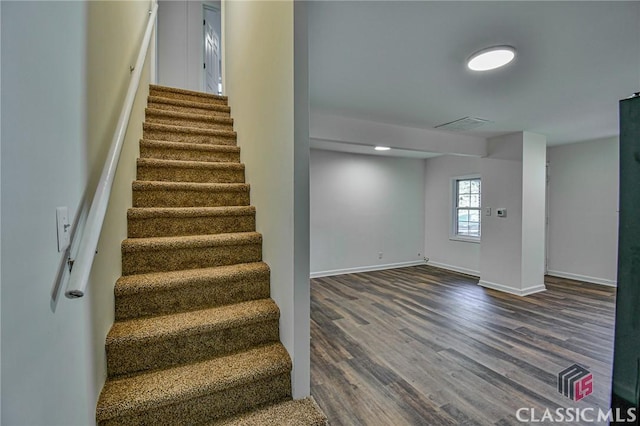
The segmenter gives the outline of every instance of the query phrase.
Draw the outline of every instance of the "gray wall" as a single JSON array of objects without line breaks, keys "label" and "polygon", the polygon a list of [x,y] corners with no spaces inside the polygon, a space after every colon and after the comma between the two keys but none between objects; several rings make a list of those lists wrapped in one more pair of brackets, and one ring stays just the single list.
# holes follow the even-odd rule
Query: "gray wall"
[{"label": "gray wall", "polygon": [[618,189],[619,166],[618,161],[618,138],[611,138],[549,148],[548,153],[549,170],[548,199],[549,230],[548,239],[548,274],[614,286],[617,280]]},{"label": "gray wall", "polygon": [[[411,264],[420,261],[423,255],[424,203],[424,160],[312,150],[310,165],[311,209],[311,267],[312,277]],[[379,252],[384,253],[379,260]]]},{"label": "gray wall", "polygon": [[1,130],[2,210],[2,289],[1,323],[2,327],[2,424],[13,425],[56,424],[90,424],[95,417],[90,362],[92,357],[89,339],[90,312],[86,303],[76,303],[63,299],[56,303],[51,300],[53,286],[64,255],[56,250],[55,206],[70,206],[72,215],[80,202],[87,177],[85,168],[84,123],[84,87],[79,83],[84,79],[86,4],[79,2],[2,2],[2,126]]}]

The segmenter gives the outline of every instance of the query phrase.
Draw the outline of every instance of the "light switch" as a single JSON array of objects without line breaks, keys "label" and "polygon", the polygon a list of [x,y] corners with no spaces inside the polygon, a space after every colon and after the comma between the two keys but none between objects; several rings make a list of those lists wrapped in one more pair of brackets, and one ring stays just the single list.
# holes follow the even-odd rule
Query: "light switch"
[{"label": "light switch", "polygon": [[56,210],[57,232],[58,246],[58,252],[63,252],[69,246],[70,236],[70,225],[68,211],[68,207],[57,207]]},{"label": "light switch", "polygon": [[491,216],[492,210],[491,212],[491,207],[485,207],[485,216]]}]

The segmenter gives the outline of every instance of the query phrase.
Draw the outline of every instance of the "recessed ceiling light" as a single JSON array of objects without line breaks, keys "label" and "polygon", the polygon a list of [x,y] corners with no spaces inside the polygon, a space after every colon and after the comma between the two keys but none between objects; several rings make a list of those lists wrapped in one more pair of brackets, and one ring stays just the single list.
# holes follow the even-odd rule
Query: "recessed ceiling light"
[{"label": "recessed ceiling light", "polygon": [[498,68],[506,65],[512,61],[515,57],[515,48],[502,45],[504,46],[493,46],[476,52],[468,59],[467,64],[468,68],[474,71],[486,71]]},{"label": "recessed ceiling light", "polygon": [[377,151],[387,151],[391,149],[390,147],[380,146],[376,146],[374,149]]}]

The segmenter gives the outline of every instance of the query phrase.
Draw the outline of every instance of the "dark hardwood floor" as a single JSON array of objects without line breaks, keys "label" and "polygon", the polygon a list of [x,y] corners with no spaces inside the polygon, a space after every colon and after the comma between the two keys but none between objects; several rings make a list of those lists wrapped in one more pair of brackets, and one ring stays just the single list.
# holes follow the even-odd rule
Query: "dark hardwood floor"
[{"label": "dark hardwood floor", "polygon": [[[524,298],[482,288],[475,278],[424,265],[399,269],[320,278],[311,280],[311,393],[329,418],[330,425],[521,425],[515,414],[522,407],[521,418],[531,418],[531,407],[539,420],[545,411],[565,407],[609,410],[614,327],[615,289],[607,287],[550,277],[546,278],[547,291]],[[557,374],[576,362],[593,373],[594,389],[592,394],[576,402],[558,393]]]}]

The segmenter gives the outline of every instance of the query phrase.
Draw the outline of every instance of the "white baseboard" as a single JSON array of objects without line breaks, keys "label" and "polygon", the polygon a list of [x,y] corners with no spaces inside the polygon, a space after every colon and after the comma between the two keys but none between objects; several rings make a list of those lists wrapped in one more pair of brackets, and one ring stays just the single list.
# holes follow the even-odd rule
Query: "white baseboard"
[{"label": "white baseboard", "polygon": [[515,289],[511,287],[505,286],[501,284],[491,282],[483,280],[478,281],[478,285],[488,288],[512,294],[520,296],[525,296],[536,293],[541,292],[546,290],[546,287],[543,285],[534,286],[523,289]]},{"label": "white baseboard", "polygon": [[479,271],[472,270],[467,268],[460,267],[432,261],[430,260],[428,263],[429,266],[433,266],[439,268],[470,275],[475,277],[479,277],[480,275]]},{"label": "white baseboard", "polygon": [[617,281],[607,279],[588,276],[552,270],[548,270],[547,275],[556,277],[569,279],[591,283],[613,287],[617,287]]},{"label": "white baseboard", "polygon": [[374,265],[351,268],[340,269],[324,271],[310,272],[310,278],[316,278],[339,275],[354,273],[367,272],[390,269],[400,268],[414,266],[423,265],[425,264],[424,260],[420,260],[416,261],[402,262],[397,263],[378,265]]}]

